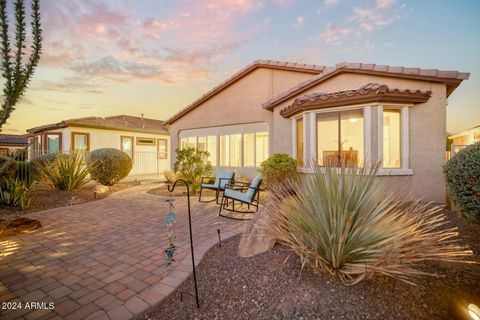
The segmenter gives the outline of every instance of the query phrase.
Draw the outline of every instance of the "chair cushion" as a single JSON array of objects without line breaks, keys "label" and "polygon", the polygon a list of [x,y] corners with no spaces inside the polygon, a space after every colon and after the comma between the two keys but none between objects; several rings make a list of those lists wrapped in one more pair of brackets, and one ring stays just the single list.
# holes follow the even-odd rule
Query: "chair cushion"
[{"label": "chair cushion", "polygon": [[246,194],[249,199],[253,199],[254,195],[255,195],[256,189],[254,188],[258,188],[260,186],[261,180],[260,175],[259,177],[258,175],[254,177]]},{"label": "chair cushion", "polygon": [[208,189],[212,189],[216,190],[217,188],[218,187],[214,184],[202,184],[201,187],[204,188]]},{"label": "chair cushion", "polygon": [[231,178],[232,180],[234,175],[234,172],[230,171],[227,171],[219,170],[217,173],[214,185],[216,186],[216,188],[224,189],[226,185],[230,182]]},{"label": "chair cushion", "polygon": [[232,199],[247,203],[251,203],[251,198],[248,198],[247,193],[243,193],[239,191],[237,191],[230,189],[226,189],[224,193],[224,196]]}]

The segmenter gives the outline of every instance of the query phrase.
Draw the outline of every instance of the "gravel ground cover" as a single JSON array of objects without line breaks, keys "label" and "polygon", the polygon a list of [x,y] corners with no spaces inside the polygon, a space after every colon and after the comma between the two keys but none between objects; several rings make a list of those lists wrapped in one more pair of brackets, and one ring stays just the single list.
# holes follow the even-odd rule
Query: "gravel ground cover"
[{"label": "gravel ground cover", "polygon": [[[236,253],[240,237],[238,236],[224,242],[222,246],[212,248],[206,255],[197,269],[201,308],[196,310],[193,298],[184,297],[184,301],[180,302],[180,291],[193,292],[193,284],[192,277],[188,278],[177,291],[164,300],[157,308],[146,314],[145,319],[454,319],[454,314],[459,310],[465,310],[466,305],[473,302],[480,306],[480,264],[428,263],[420,264],[419,269],[443,275],[439,277],[424,277],[416,280],[416,287],[391,278],[379,276],[354,286],[346,286],[330,276],[313,274],[308,270],[301,271],[300,260],[286,247],[278,244],[269,252],[250,258],[239,258]],[[458,226],[462,238],[474,252],[473,260],[480,262],[480,226],[466,223],[453,212],[445,210],[451,225]]]}]

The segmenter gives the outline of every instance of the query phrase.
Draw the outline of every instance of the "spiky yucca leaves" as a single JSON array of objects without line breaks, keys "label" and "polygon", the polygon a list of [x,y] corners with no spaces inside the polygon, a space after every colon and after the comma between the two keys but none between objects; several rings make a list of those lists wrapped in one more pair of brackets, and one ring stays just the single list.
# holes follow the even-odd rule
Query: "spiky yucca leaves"
[{"label": "spiky yucca leaves", "polygon": [[73,153],[67,156],[58,153],[54,161],[43,163],[45,164],[36,163],[36,166],[42,176],[42,178],[56,190],[68,191],[77,189],[89,182],[91,180],[89,176],[89,166],[94,164],[85,164],[84,157],[81,153]]},{"label": "spiky yucca leaves", "polygon": [[413,277],[427,274],[414,268],[415,263],[430,260],[453,261],[462,261],[473,253],[457,243],[457,233],[455,228],[446,228],[447,218],[440,213],[441,207],[435,207],[398,193],[389,192],[376,176],[378,166],[367,166],[363,168],[310,168],[314,173],[301,175],[300,179],[288,181],[280,185],[276,185],[272,194],[276,196],[276,206],[272,213],[274,222],[266,226],[278,239],[289,246],[301,257],[302,266],[307,266],[317,273],[324,273],[337,276],[346,284],[355,284],[376,274],[383,274],[411,283]]}]

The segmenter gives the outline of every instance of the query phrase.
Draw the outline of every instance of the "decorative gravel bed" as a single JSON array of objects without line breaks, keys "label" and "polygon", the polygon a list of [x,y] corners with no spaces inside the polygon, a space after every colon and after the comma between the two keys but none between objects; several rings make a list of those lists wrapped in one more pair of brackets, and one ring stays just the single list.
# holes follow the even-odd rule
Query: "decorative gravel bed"
[{"label": "decorative gravel bed", "polygon": [[[236,253],[240,235],[224,242],[221,248],[215,247],[208,252],[197,269],[201,308],[196,310],[193,298],[184,295],[184,302],[180,301],[180,290],[193,293],[193,282],[191,277],[184,282],[178,290],[145,316],[146,319],[453,319],[452,312],[473,302],[480,306],[480,264],[430,263],[421,264],[420,269],[443,275],[442,277],[424,277],[416,280],[417,286],[413,286],[394,279],[379,276],[354,286],[346,286],[330,276],[313,274],[308,270],[301,271],[300,260],[287,248],[277,244],[272,251],[250,258],[239,258]],[[452,224],[458,226],[463,239],[468,243],[474,252],[473,260],[480,262],[480,226],[466,223],[450,211],[445,211]]]}]

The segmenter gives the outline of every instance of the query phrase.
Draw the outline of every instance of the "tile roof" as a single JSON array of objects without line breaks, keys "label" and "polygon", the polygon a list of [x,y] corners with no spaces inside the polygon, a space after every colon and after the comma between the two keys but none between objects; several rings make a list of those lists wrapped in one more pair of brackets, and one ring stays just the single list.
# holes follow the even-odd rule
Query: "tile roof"
[{"label": "tile roof", "polygon": [[263,108],[270,110],[280,103],[296,95],[301,93],[315,85],[337,74],[345,72],[376,75],[429,81],[446,83],[448,88],[447,96],[454,91],[457,86],[464,80],[468,79],[470,74],[456,71],[448,71],[433,69],[410,68],[398,66],[378,65],[374,64],[352,63],[342,62],[333,67],[325,67],[321,73],[301,83],[263,103]]},{"label": "tile roof", "polygon": [[29,143],[28,142],[27,138],[23,135],[4,134],[0,134],[0,146],[25,146]]},{"label": "tile roof", "polygon": [[120,130],[141,132],[148,133],[168,134],[168,130],[164,126],[164,121],[139,117],[124,115],[116,115],[118,116],[102,117],[88,117],[64,120],[58,123],[50,124],[33,128],[26,130],[30,133],[34,133],[72,126],[77,126],[95,128]]},{"label": "tile roof", "polygon": [[321,93],[312,93],[303,95],[295,99],[292,104],[281,110],[281,115],[286,118],[307,110],[357,104],[373,102],[391,102],[414,103],[424,103],[431,97],[431,91],[400,89],[390,89],[386,84],[370,83],[356,90],[348,90],[329,93],[319,92]]},{"label": "tile roof", "polygon": [[325,66],[290,62],[286,62],[271,60],[255,60],[253,63],[242,69],[223,82],[218,85],[206,93],[189,105],[165,121],[166,126],[170,124],[212,97],[235,82],[239,80],[256,69],[261,68],[266,68],[310,73],[315,75],[324,72]]}]

